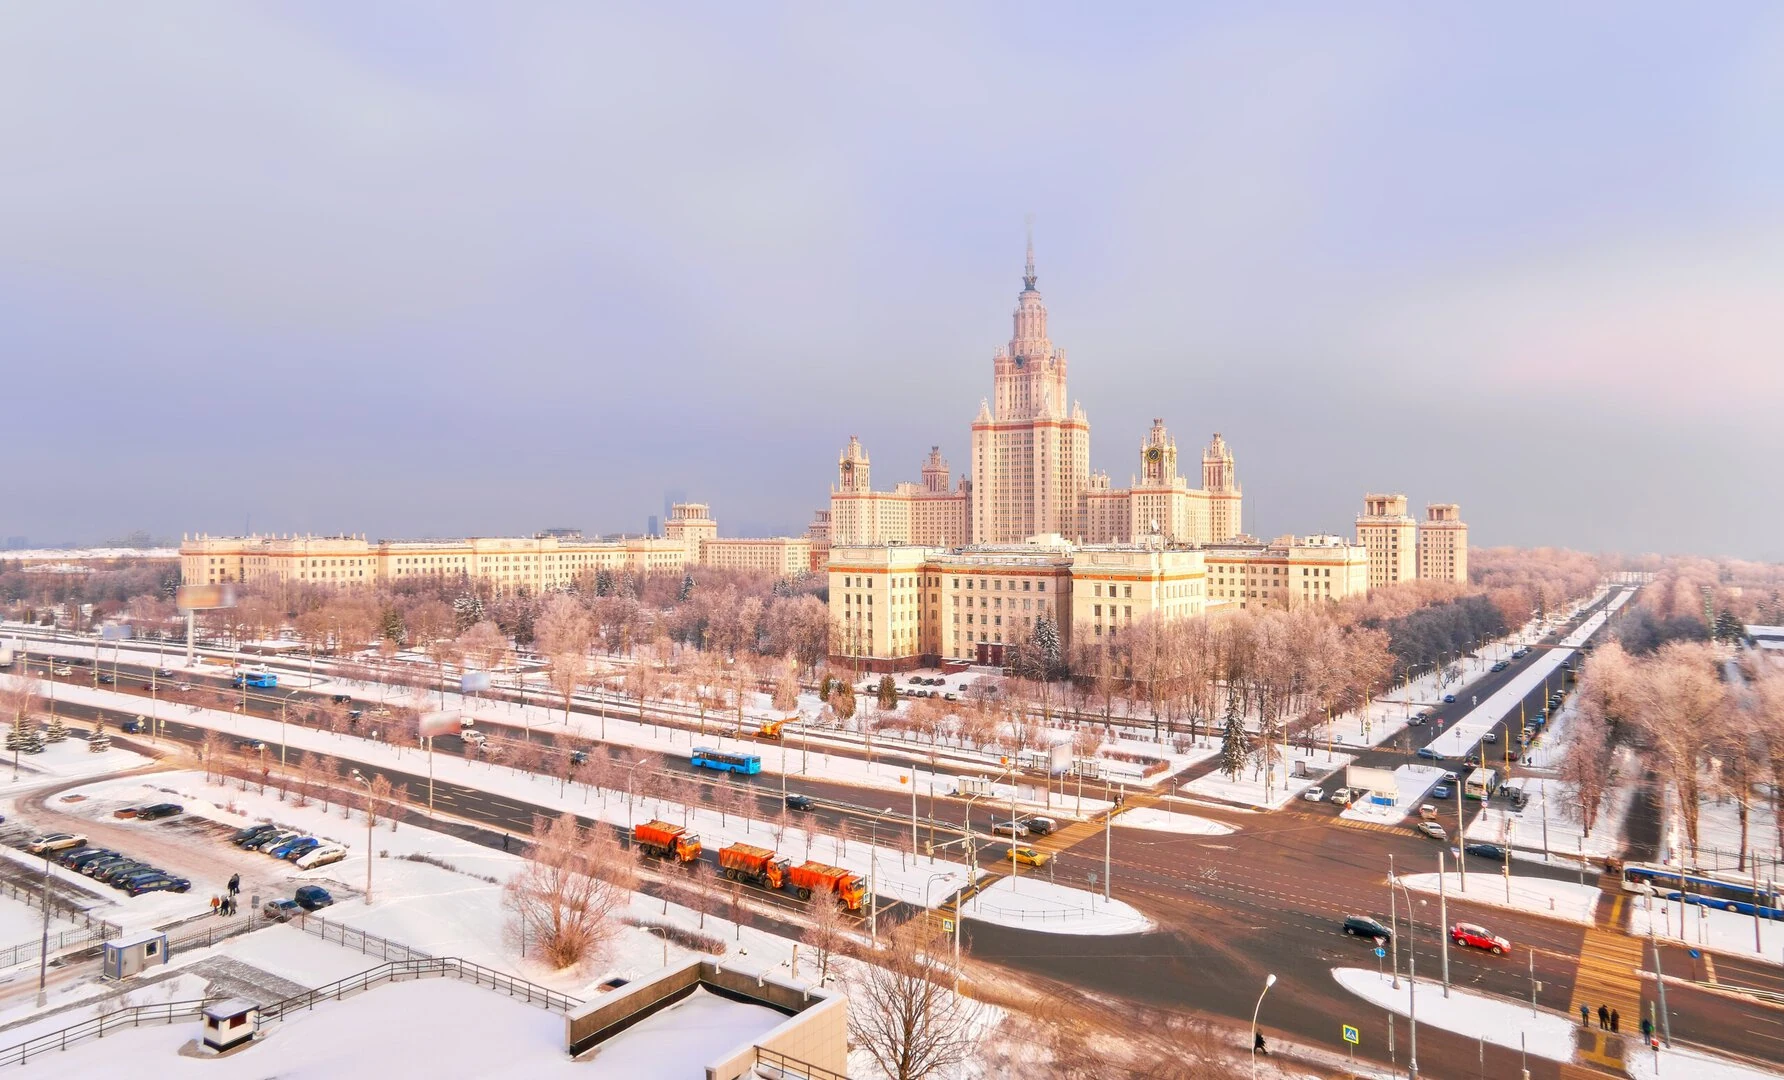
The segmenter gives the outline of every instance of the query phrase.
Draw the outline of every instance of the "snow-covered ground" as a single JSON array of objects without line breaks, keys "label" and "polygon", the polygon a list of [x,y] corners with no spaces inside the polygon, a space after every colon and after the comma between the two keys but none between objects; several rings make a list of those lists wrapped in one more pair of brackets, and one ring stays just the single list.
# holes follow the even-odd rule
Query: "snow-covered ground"
[{"label": "snow-covered ground", "polygon": [[[1737,853],[1743,848],[1738,807],[1731,797],[1708,797],[1700,804],[1698,816],[1698,842],[1694,857],[1683,860],[1698,869],[1734,870],[1743,864]],[[1784,880],[1784,855],[1779,846],[1779,836],[1769,798],[1764,789],[1758,789],[1749,804],[1749,823],[1745,848],[1758,863],[1760,880]],[[1676,799],[1669,798],[1668,826],[1664,833],[1665,863],[1679,866],[1682,852],[1689,853],[1681,820],[1676,810]],[[1709,770],[1704,770],[1705,790],[1714,790],[1715,779]]]},{"label": "snow-covered ground", "polygon": [[[1592,924],[1595,907],[1602,892],[1598,888],[1573,882],[1513,875],[1507,880],[1500,868],[1487,860],[1470,856],[1465,888],[1460,874],[1452,871],[1444,874],[1444,890],[1449,899],[1464,899],[1478,904],[1512,909],[1585,925]],[[1434,894],[1438,892],[1437,873],[1401,875],[1407,889]],[[1520,946],[1513,941],[1514,951]]]},{"label": "snow-covered ground", "polygon": [[1635,793],[1634,783],[1626,782],[1616,785],[1608,792],[1590,837],[1584,834],[1577,801],[1559,780],[1520,776],[1517,781],[1529,797],[1522,811],[1512,811],[1499,804],[1483,808],[1469,824],[1466,839],[1512,846],[1516,849],[1597,860],[1619,853],[1622,846],[1621,827]]},{"label": "snow-covered ground", "polygon": [[786,1020],[781,1014],[764,1006],[734,1001],[697,987],[688,998],[643,1020],[602,1044],[584,1063],[598,1075],[618,1077],[693,1077],[702,1075],[705,1066],[721,1056],[754,1042]]},{"label": "snow-covered ground", "polygon": [[1169,803],[1161,803],[1159,807],[1137,807],[1118,813],[1112,820],[1116,827],[1130,827],[1191,835],[1225,835],[1235,831],[1233,827],[1217,821],[1175,811],[1169,808]]},{"label": "snow-covered ground", "polygon": [[[1396,786],[1391,803],[1379,804],[1368,798],[1359,799],[1341,813],[1342,817],[1353,820],[1398,823],[1415,811],[1430,788],[1442,780],[1446,770],[1435,766],[1411,764],[1397,767],[1393,772]],[[1439,805],[1440,810],[1447,808],[1448,804]]]},{"label": "snow-covered ground", "polygon": [[1784,921],[1757,919],[1757,944],[1755,920],[1752,916],[1693,904],[1683,905],[1631,894],[1629,906],[1631,916],[1629,934],[1646,937],[1652,929],[1660,938],[1678,941],[1685,945],[1784,965]]},{"label": "snow-covered ground", "polygon": [[[1440,981],[1417,979],[1416,1006],[1417,1022],[1515,1050],[1524,1045],[1530,1054],[1555,1061],[1568,1062],[1574,1055],[1576,1037],[1571,1019],[1544,1013],[1534,1015],[1530,1006],[1453,987],[1446,998]],[[1402,978],[1396,990],[1389,975],[1361,968],[1335,968],[1332,975],[1344,989],[1404,1018],[1413,1012],[1413,979]]]},{"label": "snow-covered ground", "polygon": [[[42,910],[8,896],[0,896],[0,951],[16,945],[39,943],[44,929]],[[53,943],[56,935],[75,928],[73,924],[52,915],[49,929]]]},{"label": "snow-covered ground", "polygon": [[1025,875],[1018,878],[1005,876],[983,890],[966,903],[964,913],[967,918],[1000,925],[1059,934],[1100,935],[1139,933],[1150,930],[1154,924],[1139,910],[1117,899],[1106,901],[1099,895]]},{"label": "snow-covered ground", "polygon": [[[1307,788],[1318,784],[1328,776],[1338,773],[1353,760],[1351,755],[1337,753],[1328,755],[1326,750],[1305,751],[1291,748],[1287,764],[1278,755],[1271,765],[1272,784],[1267,795],[1263,771],[1248,763],[1236,779],[1230,779],[1218,770],[1188,783],[1182,789],[1208,798],[1245,805],[1272,808],[1283,806]],[[1295,762],[1305,762],[1308,776],[1297,777],[1292,774]]]},{"label": "snow-covered ground", "polygon": [[15,780],[11,768],[13,756],[9,751],[0,762],[0,799],[9,798],[50,783],[92,776],[108,775],[152,765],[154,761],[113,744],[111,749],[101,752],[93,752],[85,739],[72,736],[59,742],[47,743],[41,754],[18,754],[18,775]]},{"label": "snow-covered ground", "polygon": [[1699,1051],[1676,1047],[1669,1049],[1662,1046],[1657,1055],[1651,1050],[1638,1049],[1631,1042],[1624,1055],[1625,1068],[1632,1080],[1746,1080],[1776,1080],[1780,1073],[1775,1069],[1744,1064]]}]

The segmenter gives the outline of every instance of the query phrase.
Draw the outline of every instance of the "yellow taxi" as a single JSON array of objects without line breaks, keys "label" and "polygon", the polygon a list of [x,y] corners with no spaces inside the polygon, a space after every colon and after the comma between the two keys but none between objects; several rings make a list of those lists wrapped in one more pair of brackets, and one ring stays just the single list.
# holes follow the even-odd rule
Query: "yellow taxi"
[{"label": "yellow taxi", "polygon": [[1036,867],[1044,865],[1050,858],[1050,854],[1030,847],[1012,847],[1010,851],[1010,857],[1014,863]]}]

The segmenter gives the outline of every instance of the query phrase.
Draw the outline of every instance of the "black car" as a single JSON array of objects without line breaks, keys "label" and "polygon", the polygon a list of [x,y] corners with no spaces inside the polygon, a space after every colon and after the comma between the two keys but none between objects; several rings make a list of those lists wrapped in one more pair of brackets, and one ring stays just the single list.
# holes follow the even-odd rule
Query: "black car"
[{"label": "black car", "polygon": [[814,808],[814,801],[808,796],[797,794],[789,794],[785,800],[788,809],[803,811],[808,811]]},{"label": "black car", "polygon": [[331,895],[324,887],[313,885],[306,885],[297,889],[294,895],[295,901],[306,910],[313,911],[333,904],[333,900]]},{"label": "black car", "polygon": [[183,806],[175,803],[160,803],[140,808],[136,816],[138,820],[153,820],[177,815],[183,812]]},{"label": "black car", "polygon": [[1025,818],[1023,822],[1032,834],[1039,835],[1048,835],[1057,829],[1057,822],[1053,819],[1038,815]]},{"label": "black car", "polygon": [[59,861],[66,867],[76,870],[101,859],[117,857],[117,853],[106,849],[85,848],[87,849],[72,849],[64,854]]},{"label": "black car", "polygon": [[351,695],[345,694],[334,694],[331,699],[333,704],[351,704],[352,700]]},{"label": "black car", "polygon": [[230,842],[243,847],[247,846],[258,838],[262,838],[276,829],[276,826],[269,823],[261,823],[244,828],[233,835]]},{"label": "black car", "polygon": [[1387,940],[1393,937],[1393,930],[1372,917],[1356,915],[1346,915],[1342,925],[1343,932],[1348,936]]},{"label": "black car", "polygon": [[109,883],[145,871],[150,871],[158,869],[137,860],[125,858],[114,863],[104,865],[90,876],[97,880]]},{"label": "black car", "polygon": [[582,765],[587,763],[589,759],[588,751],[583,750],[576,750],[571,753],[569,760],[572,765]]},{"label": "black car", "polygon": [[102,674],[98,676],[97,682],[103,685],[112,685],[115,681],[112,675]]},{"label": "black car", "polygon": [[1466,844],[1464,850],[1467,854],[1502,861],[1506,858],[1506,852],[1504,848],[1497,844],[1482,842]]},{"label": "black car", "polygon": [[164,874],[137,879],[122,887],[129,896],[136,896],[146,892],[157,891],[169,891],[179,893],[187,892],[190,888],[189,880]]},{"label": "black car", "polygon": [[142,721],[132,718],[122,722],[120,728],[122,732],[132,734],[139,733],[144,730],[144,725]]},{"label": "black car", "polygon": [[102,872],[131,863],[135,861],[119,853],[111,853],[97,859],[91,860],[81,865],[80,871],[83,875],[97,879]]},{"label": "black car", "polygon": [[170,669],[162,668],[156,670],[156,675],[161,678],[169,678],[173,676],[173,671]]}]

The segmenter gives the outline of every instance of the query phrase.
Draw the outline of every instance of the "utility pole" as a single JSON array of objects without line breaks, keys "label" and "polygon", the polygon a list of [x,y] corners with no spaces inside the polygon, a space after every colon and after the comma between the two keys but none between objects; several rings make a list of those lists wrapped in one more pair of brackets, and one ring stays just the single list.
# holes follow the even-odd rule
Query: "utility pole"
[{"label": "utility pole", "polygon": [[1110,881],[1112,826],[1113,806],[1105,813],[1105,851],[1104,882],[1104,898],[1106,903],[1111,900],[1111,886]]},{"label": "utility pole", "polygon": [[[1449,966],[1449,943],[1444,865],[1444,853],[1440,850],[1437,854],[1439,869],[1440,922],[1440,938],[1442,945],[1442,976],[1444,997],[1448,998],[1450,989]],[[1458,862],[1463,861],[1459,855]]]},{"label": "utility pole", "polygon": [[43,917],[40,961],[39,984],[35,1002],[39,1008],[45,1005],[47,1000],[47,954],[50,920],[49,888],[50,872],[50,852],[46,849],[44,853],[44,863],[41,902]]},{"label": "utility pole", "polygon": [[1394,888],[1394,856],[1390,853],[1388,857],[1390,872],[1388,881],[1390,894],[1390,947],[1392,951],[1391,963],[1393,974],[1391,986],[1395,989],[1399,989],[1397,954],[1397,946],[1399,937],[1397,925],[1397,898]]}]

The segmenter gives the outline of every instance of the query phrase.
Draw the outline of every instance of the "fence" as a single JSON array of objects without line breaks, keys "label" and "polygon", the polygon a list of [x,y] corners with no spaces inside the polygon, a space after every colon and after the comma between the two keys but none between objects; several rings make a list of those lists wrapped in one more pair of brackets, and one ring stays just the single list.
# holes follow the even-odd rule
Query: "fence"
[{"label": "fence", "polygon": [[364,955],[375,955],[386,961],[431,960],[429,955],[399,943],[354,928],[328,922],[317,916],[307,915],[295,919],[295,925],[306,932],[349,949],[356,949]]},{"label": "fence", "polygon": [[[87,911],[65,897],[53,893],[48,897],[51,913],[79,925],[93,937],[107,939],[121,935],[122,929],[119,925],[91,916]],[[10,881],[0,882],[4,895],[41,909],[44,897],[42,888],[23,885]]]},{"label": "fence", "polygon": [[847,1076],[819,1066],[813,1065],[766,1048],[757,1047],[757,1075],[768,1076],[770,1069],[776,1080],[850,1080]]},{"label": "fence", "polygon": [[[0,951],[0,969],[8,968],[30,959],[37,959],[44,948],[43,938],[37,938]],[[85,943],[102,937],[97,931],[83,927],[64,931],[49,936],[47,950],[52,953],[70,945]]]},{"label": "fence", "polygon": [[[458,958],[435,958],[391,962],[322,987],[258,1008],[261,1023],[274,1021],[323,1001],[339,1000],[345,996],[385,982],[425,977],[451,977],[499,991],[555,1011],[568,1012],[581,1006],[582,1001]],[[63,1050],[80,1041],[148,1023],[167,1023],[201,1019],[205,1006],[215,998],[126,1007],[0,1050],[0,1066],[23,1063],[48,1051]],[[832,1074],[814,1074],[814,1080],[828,1080]]]},{"label": "fence", "polygon": [[361,991],[384,982],[427,977],[452,977],[498,991],[554,1011],[567,1012],[580,1007],[584,1002],[549,989],[455,957],[447,957],[387,962],[380,966],[325,986],[260,1007],[259,1014],[262,1023],[279,1020],[295,1011],[312,1008],[319,1002],[338,1000],[350,993]]},{"label": "fence", "polygon": [[0,1051],[0,1065],[23,1064],[32,1057],[49,1051],[64,1050],[71,1044],[124,1028],[134,1028],[146,1023],[170,1023],[188,1019],[199,1020],[209,999],[195,1000],[125,1007],[58,1031],[48,1033]]}]

